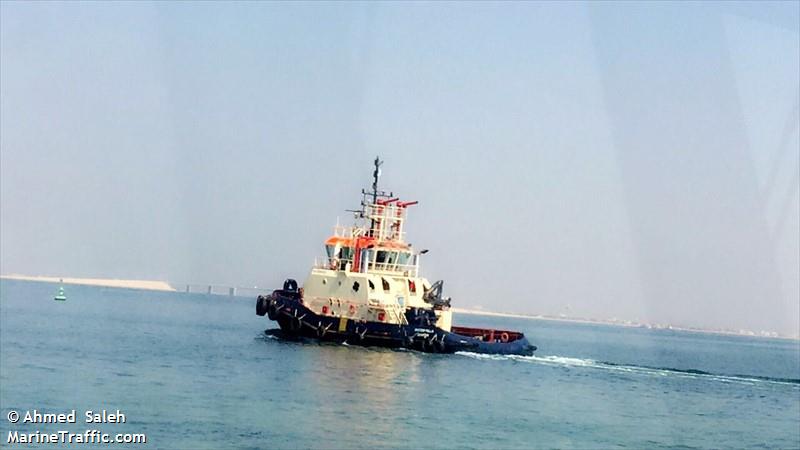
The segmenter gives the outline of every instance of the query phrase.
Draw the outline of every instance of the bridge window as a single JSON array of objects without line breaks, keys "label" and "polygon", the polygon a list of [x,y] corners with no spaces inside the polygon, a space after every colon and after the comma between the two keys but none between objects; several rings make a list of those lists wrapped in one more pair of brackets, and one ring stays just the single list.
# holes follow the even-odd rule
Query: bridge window
[{"label": "bridge window", "polygon": [[409,264],[409,261],[411,257],[411,254],[406,252],[400,252],[398,255],[398,259],[397,261],[400,266],[405,266]]},{"label": "bridge window", "polygon": [[381,278],[384,291],[388,292],[389,290],[390,292],[390,285],[389,283],[385,278]]},{"label": "bridge window", "polygon": [[399,258],[399,254],[395,251],[385,250],[380,250],[376,252],[375,266],[377,270],[393,270],[396,268],[394,267],[398,262]]}]

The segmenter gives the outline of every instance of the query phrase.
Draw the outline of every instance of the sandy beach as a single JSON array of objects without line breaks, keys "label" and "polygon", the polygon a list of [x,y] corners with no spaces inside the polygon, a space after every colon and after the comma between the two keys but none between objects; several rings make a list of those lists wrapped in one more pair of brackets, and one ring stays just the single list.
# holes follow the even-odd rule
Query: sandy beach
[{"label": "sandy beach", "polygon": [[93,278],[78,278],[66,277],[44,276],[35,276],[12,274],[0,276],[0,278],[13,280],[17,280],[58,283],[97,286],[123,288],[166,291],[176,291],[171,285],[163,281],[141,280],[105,279]]}]

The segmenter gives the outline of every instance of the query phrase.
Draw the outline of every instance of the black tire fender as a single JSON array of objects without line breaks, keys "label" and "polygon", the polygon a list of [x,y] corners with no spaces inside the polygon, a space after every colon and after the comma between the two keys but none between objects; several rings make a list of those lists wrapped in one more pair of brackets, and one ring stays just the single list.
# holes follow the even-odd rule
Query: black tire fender
[{"label": "black tire fender", "polygon": [[[295,332],[299,331],[302,325],[300,318],[295,315],[293,315],[289,317],[289,327],[290,331]],[[296,310],[295,313],[296,315]]]},{"label": "black tire fender", "polygon": [[438,339],[434,338],[433,345],[433,346],[437,352],[442,353],[446,353],[445,334],[441,334],[438,338]]},{"label": "black tire fender", "polygon": [[275,301],[271,300],[268,304],[267,314],[268,314],[269,319],[274,321],[277,320],[278,316],[278,311],[279,313],[278,307]]},{"label": "black tire fender", "polygon": [[268,312],[269,304],[269,303],[265,296],[259,295],[257,299],[256,306],[256,314],[259,316],[263,316]]},{"label": "black tire fender", "polygon": [[298,286],[297,282],[293,279],[286,279],[283,286],[283,290],[289,292],[297,292]]},{"label": "black tire fender", "polygon": [[326,326],[323,326],[321,322],[320,322],[316,329],[316,334],[318,338],[324,338],[327,333],[330,326],[330,325]]},{"label": "black tire fender", "polygon": [[418,342],[420,351],[424,352],[428,352],[430,351],[427,339],[423,338]]},{"label": "black tire fender", "polygon": [[357,325],[354,330],[355,335],[359,342],[363,342],[365,339],[365,335],[367,331],[367,330],[366,326],[363,331],[359,331],[359,327]]},{"label": "black tire fender", "polygon": [[403,347],[408,348],[412,348],[413,346],[413,339],[410,335],[409,337],[407,330],[404,328],[402,331],[402,341]]}]

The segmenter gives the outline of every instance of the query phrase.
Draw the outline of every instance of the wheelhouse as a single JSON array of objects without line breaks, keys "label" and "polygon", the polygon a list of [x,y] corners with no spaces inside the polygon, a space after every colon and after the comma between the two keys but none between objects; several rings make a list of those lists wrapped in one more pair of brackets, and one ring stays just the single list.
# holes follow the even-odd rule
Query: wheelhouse
[{"label": "wheelhouse", "polygon": [[419,254],[408,244],[403,241],[403,225],[407,208],[417,202],[402,202],[395,198],[380,198],[371,203],[362,202],[363,209],[357,212],[357,219],[362,219],[361,224],[348,228],[337,226],[333,235],[324,242],[326,255],[323,263],[316,266],[336,271],[391,274],[405,276],[417,276],[419,269]]}]

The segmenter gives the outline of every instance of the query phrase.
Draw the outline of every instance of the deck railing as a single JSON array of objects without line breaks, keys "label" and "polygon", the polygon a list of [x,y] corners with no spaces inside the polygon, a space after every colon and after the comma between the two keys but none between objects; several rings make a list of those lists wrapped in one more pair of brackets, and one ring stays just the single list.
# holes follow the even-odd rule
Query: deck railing
[{"label": "deck railing", "polygon": [[[368,272],[376,272],[384,274],[399,275],[414,277],[418,276],[419,266],[415,264],[379,263],[370,260],[367,268]],[[326,257],[316,257],[314,263],[314,268],[332,270],[345,270],[349,264],[350,271],[353,271],[353,259],[333,259]]]}]

